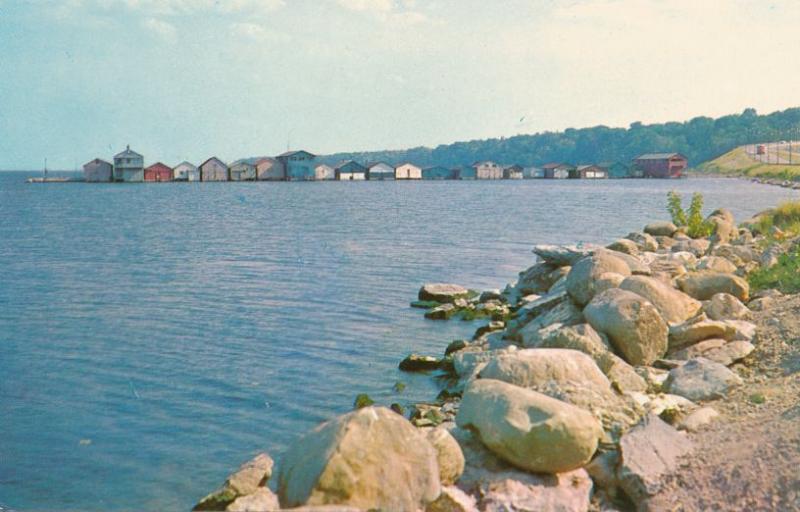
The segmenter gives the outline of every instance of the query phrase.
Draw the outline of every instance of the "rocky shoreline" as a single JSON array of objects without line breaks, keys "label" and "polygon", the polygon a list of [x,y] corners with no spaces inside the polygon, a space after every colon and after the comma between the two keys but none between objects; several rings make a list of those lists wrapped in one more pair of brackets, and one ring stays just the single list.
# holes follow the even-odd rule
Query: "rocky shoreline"
[{"label": "rocky shoreline", "polygon": [[754,316],[781,300],[781,293],[771,289],[751,295],[746,276],[758,268],[775,265],[786,244],[772,241],[759,232],[756,218],[737,226],[730,211],[719,209],[707,218],[714,228],[710,237],[694,239],[670,222],[656,222],[607,246],[535,246],[538,261],[503,290],[477,292],[452,284],[425,284],[412,306],[426,309],[425,317],[443,321],[455,318],[487,320],[469,340],[455,340],[445,348],[443,357],[413,354],[400,362],[400,370],[428,372],[442,381],[442,391],[434,401],[416,404],[407,415],[396,403],[389,409],[359,399],[356,410],[323,423],[298,440],[282,457],[274,493],[268,486],[274,463],[267,454],[260,454],[229,477],[221,488],[201,500],[194,510],[262,511],[283,510],[366,510],[448,512],[531,510],[662,510],[664,483],[683,459],[699,450],[688,435],[709,427],[719,416],[715,403],[723,403],[749,373],[758,338]]}]

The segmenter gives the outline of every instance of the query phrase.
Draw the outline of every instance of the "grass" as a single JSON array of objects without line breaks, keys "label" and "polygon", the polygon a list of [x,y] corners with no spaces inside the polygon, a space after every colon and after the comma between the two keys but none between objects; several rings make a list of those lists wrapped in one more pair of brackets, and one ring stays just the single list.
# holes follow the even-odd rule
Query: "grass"
[{"label": "grass", "polygon": [[[800,249],[795,249],[780,256],[777,264],[769,268],[760,268],[751,273],[748,277],[750,287],[755,291],[774,288],[786,293],[800,293]],[[800,235],[800,202],[789,202],[782,203],[774,209],[759,217],[757,225],[757,231],[766,235],[767,239],[764,245],[767,245]],[[779,232],[772,228],[779,228]]]},{"label": "grass", "polygon": [[[742,176],[788,180],[800,180],[800,165],[774,164],[762,163],[754,159],[747,154],[744,147],[740,146],[717,158],[699,165],[696,170],[703,172],[735,176]],[[800,153],[797,157],[800,164]]]}]

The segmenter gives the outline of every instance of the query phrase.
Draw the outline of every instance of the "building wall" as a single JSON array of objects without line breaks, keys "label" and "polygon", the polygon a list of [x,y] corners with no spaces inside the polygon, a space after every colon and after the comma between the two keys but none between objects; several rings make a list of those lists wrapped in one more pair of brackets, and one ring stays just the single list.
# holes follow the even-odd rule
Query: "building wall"
[{"label": "building wall", "polygon": [[108,182],[112,180],[113,172],[113,167],[110,163],[101,161],[92,161],[83,166],[85,182]]},{"label": "building wall", "polygon": [[115,179],[119,181],[126,182],[144,182],[144,169],[140,168],[138,169],[115,169]]},{"label": "building wall", "polygon": [[326,180],[333,180],[335,177],[335,172],[333,168],[324,164],[322,164],[315,167],[315,180],[323,181]]},{"label": "building wall", "polygon": [[422,179],[422,169],[412,164],[407,163],[399,166],[395,168],[395,178],[399,180],[408,179]]},{"label": "building wall", "polygon": [[257,180],[276,181],[284,180],[286,176],[284,166],[280,161],[274,160],[262,160],[256,164],[256,174]]},{"label": "building wall", "polygon": [[201,166],[201,177],[202,181],[228,181],[228,167],[216,160],[213,160]]},{"label": "building wall", "polygon": [[486,163],[482,163],[476,166],[475,165],[477,179],[503,179],[503,169],[499,165],[492,163],[488,162]]},{"label": "building wall", "polygon": [[235,165],[230,168],[230,181],[248,181],[255,180],[256,176],[256,170],[254,166],[250,165]]},{"label": "building wall", "polygon": [[381,163],[375,165],[368,169],[368,179],[373,180],[391,180],[395,179],[395,169],[387,164]]},{"label": "building wall", "polygon": [[302,153],[284,157],[278,157],[285,167],[286,179],[292,181],[305,181],[314,180],[315,176],[316,157],[312,155]]},{"label": "building wall", "polygon": [[173,170],[173,180],[194,181],[199,181],[199,171],[196,166],[189,164],[183,163],[176,166]]},{"label": "building wall", "polygon": [[144,180],[151,182],[161,182],[172,181],[173,177],[173,173],[172,169],[164,165],[157,164],[144,169]]}]

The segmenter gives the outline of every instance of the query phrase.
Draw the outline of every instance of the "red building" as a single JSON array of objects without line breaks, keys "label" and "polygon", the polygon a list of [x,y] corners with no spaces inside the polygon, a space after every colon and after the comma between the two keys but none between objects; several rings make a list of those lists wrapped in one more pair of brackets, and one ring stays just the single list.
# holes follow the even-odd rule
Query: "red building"
[{"label": "red building", "polygon": [[154,182],[171,181],[173,180],[173,172],[171,168],[160,162],[158,162],[144,169],[144,181]]},{"label": "red building", "polygon": [[633,164],[634,168],[642,173],[644,177],[655,178],[679,178],[688,166],[688,161],[686,157],[679,153],[653,153],[651,154],[643,154],[633,160]]}]

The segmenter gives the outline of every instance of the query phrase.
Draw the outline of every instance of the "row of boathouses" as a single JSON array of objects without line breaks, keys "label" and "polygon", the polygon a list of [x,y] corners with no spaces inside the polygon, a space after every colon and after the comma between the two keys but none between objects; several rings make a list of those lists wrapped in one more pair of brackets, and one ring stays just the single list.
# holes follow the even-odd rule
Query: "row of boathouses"
[{"label": "row of boathouses", "polygon": [[113,163],[97,158],[83,165],[85,182],[243,181],[315,181],[334,180],[349,181],[372,180],[446,180],[549,179],[594,179],[648,177],[680,177],[687,165],[686,157],[677,153],[644,154],[634,160],[631,165],[615,162],[574,166],[566,163],[549,163],[539,167],[524,167],[519,164],[504,166],[491,161],[479,161],[469,165],[453,168],[438,166],[423,168],[407,161],[394,166],[384,162],[371,162],[364,164],[349,159],[332,166],[319,160],[317,156],[304,150],[289,151],[278,156],[239,160],[229,165],[214,156],[197,166],[185,161],[173,167],[160,162],[144,167],[144,156],[128,148],[114,156]]}]

